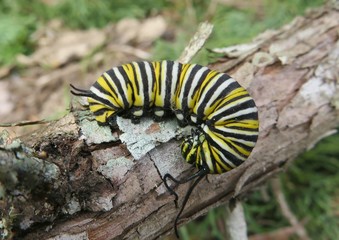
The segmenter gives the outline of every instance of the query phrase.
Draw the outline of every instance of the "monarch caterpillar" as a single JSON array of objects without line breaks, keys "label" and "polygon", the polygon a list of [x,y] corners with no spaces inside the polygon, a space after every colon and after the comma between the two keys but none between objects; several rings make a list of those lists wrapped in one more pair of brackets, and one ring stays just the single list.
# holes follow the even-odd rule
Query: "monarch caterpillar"
[{"label": "monarch caterpillar", "polygon": [[138,123],[141,117],[149,113],[153,114],[156,121],[174,112],[180,126],[192,125],[197,128],[192,131],[192,135],[185,138],[181,145],[181,152],[187,162],[194,165],[199,169],[196,173],[186,179],[178,180],[168,173],[164,175],[163,180],[166,187],[175,197],[175,203],[177,207],[178,194],[167,184],[168,179],[180,184],[196,179],[185,195],[182,206],[175,220],[174,227],[178,237],[177,224],[192,191],[202,178],[208,174],[221,174],[238,166],[247,159],[255,145],[258,135],[258,115],[255,103],[247,91],[236,81],[226,74],[218,72],[196,64],[183,64],[173,61],[164,60],[153,62],[134,62],[115,67],[103,73],[89,90],[83,90],[72,86],[71,94],[87,97],[90,109],[99,123],[106,124],[111,122],[116,115],[131,118],[134,123]]}]

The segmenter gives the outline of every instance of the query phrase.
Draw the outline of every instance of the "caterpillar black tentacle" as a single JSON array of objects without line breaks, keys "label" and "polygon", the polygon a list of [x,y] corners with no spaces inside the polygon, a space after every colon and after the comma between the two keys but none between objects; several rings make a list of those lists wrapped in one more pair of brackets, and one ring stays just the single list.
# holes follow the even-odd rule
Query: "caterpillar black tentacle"
[{"label": "caterpillar black tentacle", "polygon": [[177,237],[178,238],[179,238],[178,227],[177,229],[178,223],[178,222],[183,211],[190,196],[194,189],[197,185],[202,179],[204,177],[208,174],[208,168],[206,167],[204,167],[198,171],[196,177],[198,177],[194,182],[190,188],[188,190],[184,198],[181,209],[179,211],[175,219],[174,225],[175,233]]},{"label": "caterpillar black tentacle", "polygon": [[133,122],[137,123],[141,117],[151,112],[156,120],[160,120],[170,113],[175,115],[180,126],[191,125],[197,127],[190,136],[186,137],[181,145],[181,152],[187,163],[194,164],[199,172],[184,180],[177,180],[169,174],[164,175],[164,182],[169,192],[175,196],[175,203],[177,203],[178,195],[167,183],[168,179],[180,184],[197,178],[185,196],[182,207],[175,221],[175,230],[177,234],[177,223],[193,189],[206,174],[220,174],[228,171],[242,164],[249,156],[257,141],[259,124],[257,108],[254,101],[247,91],[236,81],[225,73],[221,73],[196,64],[183,64],[173,61],[164,60],[153,62],[134,62],[115,67],[103,73],[88,91],[71,86],[73,95],[87,97],[90,110],[94,114],[97,121],[102,124],[108,123],[116,115],[132,118]]}]

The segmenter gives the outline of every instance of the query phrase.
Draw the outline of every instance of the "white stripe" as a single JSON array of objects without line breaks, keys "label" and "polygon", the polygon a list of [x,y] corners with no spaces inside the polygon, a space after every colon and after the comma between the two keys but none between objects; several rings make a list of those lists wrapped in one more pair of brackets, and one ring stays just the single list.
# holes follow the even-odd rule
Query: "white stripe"
[{"label": "white stripe", "polygon": [[[201,67],[201,69],[197,71],[196,75],[195,75],[189,90],[187,98],[187,104],[190,110],[191,109],[192,109],[196,103],[194,102],[193,101],[193,92],[199,82],[200,78],[201,78],[203,73],[208,70],[210,70],[206,67]],[[199,88],[196,90],[199,91]]]},{"label": "white stripe", "polygon": [[[229,152],[232,156],[233,155],[240,160],[246,161],[246,158],[240,155],[234,150],[228,146],[228,144],[219,137],[218,136],[216,133],[214,133],[216,137],[212,138],[212,141],[216,143],[219,147],[225,151]],[[230,165],[234,167],[236,166],[232,163],[233,162],[227,160],[227,158],[223,155],[222,151],[220,151],[217,149],[216,149],[219,154],[223,156],[222,159]],[[212,133],[214,132],[210,130],[206,124],[203,129],[205,133],[209,134],[209,132],[213,132]],[[210,143],[211,146],[214,146],[212,145],[214,144]]]},{"label": "white stripe", "polygon": [[[114,106],[118,108],[121,108],[121,106],[117,106],[112,103],[114,102],[112,102],[107,99],[107,95],[102,93],[102,92],[93,86],[90,89],[91,93],[92,92],[99,97],[107,100]],[[107,106],[111,108],[112,107],[100,102],[103,105]],[[99,102],[98,100],[95,101]]]},{"label": "white stripe", "polygon": [[207,114],[206,112],[207,110],[213,102],[214,101],[220,97],[220,94],[228,88],[230,84],[234,83],[235,81],[234,79],[230,78],[223,82],[217,89],[212,96],[208,99],[207,100],[207,96],[206,96],[212,86],[214,86],[216,83],[224,74],[219,74],[212,78],[211,80],[205,88],[203,93],[198,100],[196,110],[197,110],[200,105],[204,102],[207,101],[207,103],[204,109],[204,113],[205,117]]},{"label": "white stripe", "polygon": [[231,168],[235,168],[236,166],[237,165],[233,164],[234,163],[230,161],[223,155],[222,151],[220,151],[215,147],[212,145],[211,144],[211,148],[215,148],[214,149],[216,153],[216,154],[220,155],[220,160],[226,163],[224,164],[227,165],[231,167]]},{"label": "white stripe", "polygon": [[253,108],[249,108],[238,111],[232,114],[226,116],[217,121],[217,122],[229,120],[240,116],[248,114],[257,112],[257,108],[255,107],[251,107]]},{"label": "white stripe", "polygon": [[240,134],[240,135],[253,136],[258,135],[258,132],[256,131],[246,131],[245,129],[247,128],[244,128],[244,130],[237,129],[229,128],[226,127],[228,126],[216,126],[216,125],[213,127],[223,132],[227,133]]},{"label": "white stripe", "polygon": [[[117,95],[117,97],[122,103],[123,105],[124,103],[122,99],[121,94],[120,94],[116,85],[112,79],[107,72],[104,72],[103,74],[108,81],[108,83],[115,91]],[[122,106],[120,107],[124,108],[126,107]],[[115,69],[113,68],[112,68],[113,70]]]},{"label": "white stripe", "polygon": [[251,141],[247,141],[242,139],[230,137],[228,137],[228,139],[234,142],[235,142],[241,143],[249,147],[253,147],[255,146],[255,142]]},{"label": "white stripe", "polygon": [[147,77],[148,85],[148,89],[149,101],[151,102],[147,103],[144,104],[148,104],[150,106],[154,101],[154,94],[152,98],[152,95],[153,91],[152,87],[154,79],[153,80],[151,68],[148,62],[144,61],[145,66],[145,70]]},{"label": "white stripe", "polygon": [[[208,116],[209,119],[213,119],[211,118],[218,116],[219,114],[223,114],[226,111],[236,106],[237,105],[238,105],[247,101],[251,101],[252,99],[251,97],[247,96],[242,98],[225,105],[225,106],[222,107],[212,113]],[[217,108],[219,107],[218,105]]]},{"label": "white stripe", "polygon": [[[212,96],[208,101],[206,105],[206,106],[210,106],[218,97],[219,99],[219,97],[223,91],[224,91],[228,88],[230,84],[235,82],[235,80],[231,78],[228,79],[219,86]],[[206,91],[206,95],[207,93],[209,91]],[[220,77],[222,77],[221,75]]]},{"label": "white stripe", "polygon": [[[118,68],[114,67],[116,68],[112,68],[112,71],[113,69],[115,75],[119,81],[122,87],[124,96],[126,96],[127,101],[130,105],[130,96],[127,96],[127,86],[125,81]],[[118,94],[120,100],[124,103],[122,98],[116,86],[116,91]],[[126,106],[123,108],[128,108],[131,106]],[[111,77],[110,80],[112,80]]]},{"label": "white stripe", "polygon": [[160,77],[159,81],[159,85],[157,87],[157,92],[160,92],[160,96],[156,96],[162,100],[160,101],[162,104],[163,105],[157,107],[163,107],[165,103],[164,100],[166,99],[164,99],[166,88],[166,83],[167,79],[166,75],[167,69],[167,61],[162,61],[160,65],[160,72],[161,70],[159,77]]},{"label": "white stripe", "polygon": [[132,64],[133,64],[136,71],[137,79],[134,80],[137,81],[138,81],[139,89],[138,97],[139,96],[140,96],[142,104],[142,107],[145,103],[144,102],[144,88],[141,77],[142,77],[141,74],[139,66],[136,62],[132,62]]},{"label": "white stripe", "polygon": [[[180,91],[180,93],[178,93],[178,98],[180,99],[179,104],[178,109],[182,109],[182,103],[184,98],[183,94],[184,96],[185,85],[186,87],[187,80],[190,76],[193,68],[197,65],[193,64],[189,66],[187,71],[186,71],[184,79],[183,79]],[[189,96],[188,94],[187,98]]]},{"label": "white stripe", "polygon": [[172,69],[172,77],[170,87],[171,85],[170,95],[171,93],[170,100],[172,107],[175,100],[175,95],[176,85],[179,80],[178,74],[179,70],[179,64],[178,62],[174,62]]},{"label": "white stripe", "polygon": [[[204,143],[202,143],[201,146],[205,159],[205,163],[206,162],[208,166],[212,173],[213,172],[216,170],[216,168],[215,170],[211,159],[211,154],[212,154],[210,150],[211,149],[204,149]],[[205,140],[206,142],[207,148],[209,147],[209,143]]]}]

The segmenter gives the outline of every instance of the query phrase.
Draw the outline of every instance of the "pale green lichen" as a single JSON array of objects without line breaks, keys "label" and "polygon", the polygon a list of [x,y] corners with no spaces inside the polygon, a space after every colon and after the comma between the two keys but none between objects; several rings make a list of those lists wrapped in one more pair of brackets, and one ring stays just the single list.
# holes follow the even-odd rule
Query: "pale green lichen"
[{"label": "pale green lichen", "polygon": [[99,172],[108,179],[122,179],[125,174],[131,169],[134,164],[133,163],[131,160],[124,157],[119,157],[119,158],[108,160],[106,164],[104,165],[99,166],[97,170]]},{"label": "pale green lichen", "polygon": [[98,144],[102,143],[107,142],[117,141],[118,139],[114,134],[113,136],[112,131],[109,126],[99,126],[97,122],[94,120],[82,119],[84,120],[80,121],[80,126],[82,134],[83,139],[85,140],[88,145],[94,144]]},{"label": "pale green lichen", "polygon": [[135,159],[139,159],[151,150],[161,143],[167,142],[171,139],[176,137],[176,133],[178,128],[177,120],[175,119],[168,120],[161,122],[155,122],[150,118],[143,118],[139,124],[133,124],[130,119],[126,119],[117,117],[117,123],[119,127],[124,133],[119,136],[121,141],[126,144],[126,146],[132,155]]}]

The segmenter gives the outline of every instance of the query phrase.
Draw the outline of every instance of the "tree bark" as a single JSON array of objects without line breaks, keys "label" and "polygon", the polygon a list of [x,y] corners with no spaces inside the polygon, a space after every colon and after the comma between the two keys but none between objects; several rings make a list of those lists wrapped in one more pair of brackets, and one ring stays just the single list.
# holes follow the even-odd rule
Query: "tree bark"
[{"label": "tree bark", "polygon": [[[15,232],[17,237],[28,239],[59,239],[63,238],[82,239],[153,239],[173,231],[173,223],[178,211],[173,202],[173,197],[165,189],[162,179],[165,173],[169,173],[180,180],[192,174],[192,167],[185,163],[181,157],[179,147],[180,141],[173,139],[159,145],[144,155],[138,160],[134,159],[125,145],[119,139],[120,131],[112,131],[108,128],[98,126],[89,112],[72,109],[68,115],[29,136],[13,140],[3,134],[0,139],[0,198],[2,221],[6,220],[7,230]],[[249,159],[239,167],[227,173],[219,175],[210,175],[200,183],[192,194],[180,221],[181,225],[234,198],[238,198],[285,168],[299,154],[314,146],[319,140],[333,131],[339,124],[339,43],[338,39],[339,23],[339,12],[334,6],[328,6],[307,13],[305,17],[298,17],[289,24],[276,31],[267,31],[259,36],[251,43],[224,49],[214,50],[225,54],[224,58],[209,66],[219,71],[227,72],[247,88],[258,106],[260,123],[260,134],[258,142]],[[152,123],[144,127],[135,125],[147,134],[158,133],[167,137],[165,123]],[[184,184],[175,188],[181,201],[190,184]],[[137,130],[133,127],[132,134],[135,134]]]}]

